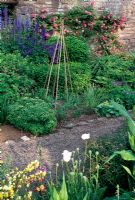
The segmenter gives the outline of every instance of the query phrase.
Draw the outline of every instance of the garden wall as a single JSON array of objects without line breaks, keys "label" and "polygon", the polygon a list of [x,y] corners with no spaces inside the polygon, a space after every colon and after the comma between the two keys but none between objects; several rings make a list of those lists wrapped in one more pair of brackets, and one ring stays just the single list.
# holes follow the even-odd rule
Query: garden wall
[{"label": "garden wall", "polygon": [[[126,48],[126,49],[131,50],[135,49],[135,26],[134,28],[135,22],[135,0],[95,0],[95,4],[94,6],[99,12],[105,9],[108,9],[112,11],[112,13],[116,14],[117,15],[123,15],[127,17],[127,26],[125,30],[121,32],[119,32],[120,40],[125,44]],[[38,11],[42,8],[46,8],[50,13],[60,11],[58,12],[63,12],[68,9],[77,4],[78,0],[32,0],[27,1],[25,0],[20,0],[17,6],[16,7],[16,11],[17,15],[21,15],[22,16],[27,15],[34,12],[40,12]]]}]

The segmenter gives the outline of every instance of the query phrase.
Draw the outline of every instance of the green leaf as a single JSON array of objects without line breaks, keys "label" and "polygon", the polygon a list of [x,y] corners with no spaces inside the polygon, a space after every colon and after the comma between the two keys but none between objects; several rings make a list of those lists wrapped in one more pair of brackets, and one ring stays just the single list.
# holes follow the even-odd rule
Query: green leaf
[{"label": "green leaf", "polygon": [[124,150],[120,151],[114,153],[117,154],[121,156],[123,160],[130,161],[135,161],[135,154],[130,150]]},{"label": "green leaf", "polygon": [[111,103],[114,107],[115,109],[119,111],[121,115],[122,115],[127,119],[128,125],[128,126],[130,133],[134,135],[135,137],[135,123],[132,119],[131,117],[126,110],[125,107],[113,101],[111,101]]},{"label": "green leaf", "polygon": [[135,179],[135,177],[133,176],[131,171],[128,167],[124,166],[123,167],[130,176],[134,179]]},{"label": "green leaf", "polygon": [[134,135],[135,138],[135,122],[131,119],[128,120],[128,125],[130,133],[133,135]]},{"label": "green leaf", "polygon": [[128,119],[132,120],[132,119],[126,110],[125,107],[113,101],[111,101],[111,105],[113,105],[115,109],[119,111],[121,115],[123,115],[126,119],[130,120]]},{"label": "green leaf", "polygon": [[61,189],[59,194],[60,200],[68,200],[67,185],[66,187],[65,176],[63,173],[63,181]]},{"label": "green leaf", "polygon": [[85,198],[84,196],[83,200],[87,200],[88,198],[88,193],[86,193]]},{"label": "green leaf", "polygon": [[53,187],[51,196],[50,200],[60,200],[59,194],[58,193],[55,188],[56,187]]},{"label": "green leaf", "polygon": [[130,135],[130,131],[128,134],[129,138],[129,142],[132,150],[135,152],[135,136],[131,134]]},{"label": "green leaf", "polygon": [[135,161],[135,154],[130,150],[124,150],[120,151],[117,151],[112,154],[106,162],[106,163],[113,159],[115,156],[120,155],[121,156],[123,160],[130,161]]}]

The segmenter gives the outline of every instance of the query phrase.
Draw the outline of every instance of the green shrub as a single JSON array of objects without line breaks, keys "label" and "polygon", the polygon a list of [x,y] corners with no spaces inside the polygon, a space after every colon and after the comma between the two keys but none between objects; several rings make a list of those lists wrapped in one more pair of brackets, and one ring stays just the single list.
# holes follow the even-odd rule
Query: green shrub
[{"label": "green shrub", "polygon": [[7,69],[14,70],[20,75],[26,73],[27,73],[27,72],[29,69],[29,65],[30,65],[26,58],[23,58],[19,52],[14,52],[16,53],[0,53],[0,68],[2,71],[3,66],[7,68]]},{"label": "green shrub", "polygon": [[[82,62],[80,63],[86,62],[88,61],[90,54],[90,48],[83,37],[82,38],[78,37],[71,35],[73,36],[66,36],[65,39],[66,45],[68,56],[70,62]],[[58,38],[56,37],[51,37],[48,41],[48,45],[52,45],[52,44],[56,43],[56,42]]]},{"label": "green shrub", "polygon": [[117,157],[110,162],[105,164],[105,163],[113,153],[114,151],[118,151],[124,149],[122,148],[127,149],[129,148],[127,131],[127,127],[125,126],[121,127],[123,128],[118,129],[115,133],[108,135],[107,135],[100,137],[94,141],[91,141],[89,144],[89,149],[92,150],[93,153],[97,151],[99,151],[100,156],[99,157],[99,165],[101,166],[100,177],[99,181],[102,186],[107,186],[107,190],[106,195],[108,196],[113,195],[116,190],[116,187],[118,183],[122,189],[128,189],[129,185],[128,184],[127,175],[125,171],[122,167],[123,164],[124,166],[124,161],[121,160],[120,157]]},{"label": "green shrub", "polygon": [[49,65],[46,64],[45,66],[45,64],[35,65],[32,63],[31,62],[29,73],[28,71],[28,76],[32,78],[36,83],[36,84],[38,87],[42,87],[43,88],[45,84],[45,82],[49,69]]},{"label": "green shrub", "polygon": [[[69,64],[71,75],[73,90],[73,92],[78,93],[76,92],[80,93],[84,92],[89,86],[90,85],[91,77],[91,73],[90,66],[86,63],[72,62]],[[64,75],[64,71],[62,71],[63,77]],[[61,68],[64,69],[64,68],[65,67]]]},{"label": "green shrub", "polygon": [[[128,192],[128,191],[123,193],[123,194],[120,193],[124,192],[120,190],[119,193],[120,191],[119,200],[134,200],[135,196],[135,192],[134,191],[132,192]],[[117,196],[105,198],[104,200],[118,200],[118,195],[115,195]]]},{"label": "green shrub", "polygon": [[58,105],[56,110],[57,118],[59,121],[62,120],[63,120],[69,117],[75,117],[75,115],[80,115],[82,112],[81,97],[78,95],[69,94],[68,100],[64,98],[62,99],[60,99],[60,101],[59,105]]},{"label": "green shrub", "polygon": [[70,61],[73,62],[82,62],[80,63],[86,62],[88,61],[89,55],[90,54],[88,45],[87,44],[84,40],[84,39],[73,36],[67,36],[66,39],[66,45],[69,58]]},{"label": "green shrub", "polygon": [[50,105],[44,101],[40,99],[36,99],[25,97],[26,98],[22,98],[15,103],[9,106],[8,115],[8,121],[13,125],[16,127],[25,131],[28,131],[35,135],[39,135],[51,133],[56,126],[57,124],[55,114],[56,113],[52,110]]},{"label": "green shrub", "polygon": [[[67,82],[69,91],[71,91],[71,83],[70,78],[71,76],[73,91],[75,93],[81,93],[83,92],[89,87],[91,79],[91,72],[90,67],[87,63],[71,62],[69,64],[70,74],[69,76],[68,70],[68,66],[67,69]],[[65,90],[65,84],[64,65],[65,64],[61,63],[60,71],[59,82],[59,92],[61,92],[61,95]],[[51,76],[49,88],[52,96],[53,87],[54,89],[54,84],[56,77],[58,65],[54,65],[53,68]],[[49,71],[49,67],[47,71],[46,77]]]},{"label": "green shrub", "polygon": [[35,86],[35,84],[33,80],[27,77],[29,76],[26,75],[27,69],[26,71],[27,65],[27,64],[26,60],[21,57],[20,54],[14,55],[16,54],[10,54],[4,55],[6,54],[0,54],[1,63],[0,64],[0,95],[0,123],[2,123],[6,121],[6,116],[8,104],[12,101],[17,99],[19,97],[31,91]]},{"label": "green shrub", "polygon": [[133,59],[131,56],[117,55],[112,55],[108,56],[103,56],[99,58],[98,58],[91,62],[92,76],[92,81],[98,86],[106,88],[106,89],[108,93],[109,100],[114,100],[125,105],[127,109],[132,109],[132,108],[135,103],[135,92],[134,94],[135,86],[135,69],[133,61]]},{"label": "green shrub", "polygon": [[2,122],[2,124],[6,122],[7,114],[8,110],[8,106],[9,102],[7,95],[2,95],[0,98],[0,125]]},{"label": "green shrub", "polygon": [[108,84],[109,83],[110,83],[109,85],[118,84],[118,83],[125,84],[129,84],[133,89],[135,80],[134,75],[134,70],[129,69],[134,66],[132,57],[128,57],[120,55],[110,55],[108,56],[103,56],[99,58],[92,62],[92,71],[93,79],[96,83],[101,85],[108,86]]},{"label": "green shrub", "polygon": [[86,113],[90,113],[95,112],[97,106],[108,98],[108,97],[105,90],[100,88],[97,88],[93,86],[90,86],[86,91],[85,93],[84,91],[84,95],[83,100],[84,98],[83,105],[85,111],[86,109]]},{"label": "green shrub", "polygon": [[118,117],[120,115],[118,111],[111,105],[110,104],[108,101],[106,101],[100,104],[96,107],[96,112],[101,116],[112,117],[116,117],[114,116]]},{"label": "green shrub", "polygon": [[134,90],[130,87],[126,85],[127,86],[115,86],[109,89],[108,88],[109,98],[111,100],[113,100],[119,103],[124,104],[124,106],[128,109],[132,109],[133,105],[135,105],[135,94]]}]

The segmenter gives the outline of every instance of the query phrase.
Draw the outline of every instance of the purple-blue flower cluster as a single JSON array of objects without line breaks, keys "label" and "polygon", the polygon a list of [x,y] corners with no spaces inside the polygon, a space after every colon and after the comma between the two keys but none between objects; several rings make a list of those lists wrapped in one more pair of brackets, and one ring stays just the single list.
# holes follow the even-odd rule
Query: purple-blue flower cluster
[{"label": "purple-blue flower cluster", "polygon": [[[17,17],[12,17],[8,14],[8,10],[6,6],[4,9],[0,9],[0,30],[6,30],[7,27],[7,34],[9,34],[9,37],[11,41],[12,49],[19,50],[24,57],[29,56],[36,56],[45,55],[45,57],[48,53],[48,56],[51,60],[54,56],[54,54],[56,47],[56,42],[55,42],[52,44],[47,44],[47,35],[46,30],[43,26],[41,30],[40,30],[38,21],[34,24],[31,23],[30,18],[26,18],[24,19]],[[53,63],[57,63],[58,52],[60,47],[60,45],[58,45],[55,58]],[[53,31],[51,32],[50,30],[49,34],[50,36],[53,35]],[[4,35],[3,38],[1,39],[4,39]],[[9,40],[8,43],[10,43]],[[14,48],[13,46],[14,44]]]}]

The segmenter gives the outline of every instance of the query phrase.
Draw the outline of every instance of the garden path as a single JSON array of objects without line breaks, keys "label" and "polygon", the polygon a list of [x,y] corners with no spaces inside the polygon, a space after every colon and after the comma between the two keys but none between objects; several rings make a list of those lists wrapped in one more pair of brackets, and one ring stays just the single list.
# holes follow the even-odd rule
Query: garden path
[{"label": "garden path", "polygon": [[30,141],[22,141],[19,136],[25,135],[29,136],[27,133],[21,132],[17,130],[12,127],[6,125],[6,126],[1,127],[0,137],[3,135],[5,130],[5,135],[7,134],[6,130],[15,137],[9,137],[10,140],[7,142],[0,140],[0,148],[2,151],[3,160],[5,158],[11,157],[15,166],[23,166],[32,161],[39,158],[39,153],[41,149],[41,158],[46,162],[49,169],[53,170],[54,165],[62,159],[62,154],[63,150],[68,149],[66,150],[72,151],[79,147],[80,149],[84,149],[84,142],[81,138],[81,135],[85,133],[90,133],[92,139],[93,138],[98,137],[105,134],[110,134],[117,130],[121,126],[123,122],[123,118],[99,118],[95,116],[82,116],[77,119],[73,119],[70,121],[64,123],[52,134],[46,136],[40,137],[36,137],[30,136]]}]

